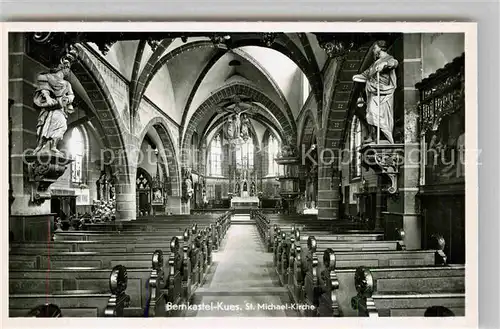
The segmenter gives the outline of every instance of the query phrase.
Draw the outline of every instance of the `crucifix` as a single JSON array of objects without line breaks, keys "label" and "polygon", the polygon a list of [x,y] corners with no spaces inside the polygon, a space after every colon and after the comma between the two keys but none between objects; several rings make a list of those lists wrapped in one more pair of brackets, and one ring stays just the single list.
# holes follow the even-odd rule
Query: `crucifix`
[{"label": "crucifix", "polygon": [[239,96],[235,95],[231,100],[232,104],[228,106],[224,107],[219,107],[217,110],[218,114],[224,112],[229,113],[227,124],[226,131],[227,136],[231,139],[238,139],[241,137],[246,138],[248,134],[248,120],[244,114],[248,112],[252,112],[252,110],[256,110],[252,103],[248,103],[242,102]]}]

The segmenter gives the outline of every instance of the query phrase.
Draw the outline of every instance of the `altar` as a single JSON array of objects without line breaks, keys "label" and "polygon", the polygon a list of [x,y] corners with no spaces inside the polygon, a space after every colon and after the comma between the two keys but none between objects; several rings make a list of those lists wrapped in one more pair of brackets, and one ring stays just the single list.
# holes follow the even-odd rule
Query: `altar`
[{"label": "altar", "polygon": [[259,201],[258,197],[253,197],[247,196],[249,197],[233,197],[231,200],[231,208],[236,209],[255,209],[259,207]]}]

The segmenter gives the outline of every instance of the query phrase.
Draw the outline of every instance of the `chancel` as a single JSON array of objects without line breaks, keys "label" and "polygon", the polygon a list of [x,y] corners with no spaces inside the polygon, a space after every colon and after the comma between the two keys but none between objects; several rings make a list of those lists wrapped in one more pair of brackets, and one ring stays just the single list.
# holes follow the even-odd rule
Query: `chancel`
[{"label": "chancel", "polygon": [[[415,33],[147,32],[9,32],[9,206],[9,316],[14,317],[185,317],[225,316],[310,317],[464,316],[465,311],[465,62],[464,33]],[[232,305],[234,310],[199,305],[220,305]]]}]

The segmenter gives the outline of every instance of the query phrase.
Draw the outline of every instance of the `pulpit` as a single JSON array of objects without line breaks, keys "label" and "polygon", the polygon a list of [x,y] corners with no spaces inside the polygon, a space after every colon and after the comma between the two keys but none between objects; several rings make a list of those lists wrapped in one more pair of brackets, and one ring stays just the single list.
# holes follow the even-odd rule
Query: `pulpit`
[{"label": "pulpit", "polygon": [[299,183],[298,166],[300,162],[299,157],[295,156],[290,156],[286,155],[281,157],[275,159],[275,160],[279,166],[279,170],[278,179],[280,183],[280,195],[282,199],[284,211],[288,213],[296,213],[296,207],[295,203],[297,198],[300,193],[299,188]]}]

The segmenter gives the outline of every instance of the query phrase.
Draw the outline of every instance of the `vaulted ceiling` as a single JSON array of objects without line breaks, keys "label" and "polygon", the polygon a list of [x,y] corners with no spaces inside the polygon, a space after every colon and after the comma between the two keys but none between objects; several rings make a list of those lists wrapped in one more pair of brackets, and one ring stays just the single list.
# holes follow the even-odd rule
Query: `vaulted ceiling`
[{"label": "vaulted ceiling", "polygon": [[[50,54],[47,58],[38,56],[40,61],[55,64],[69,44],[84,43],[116,69],[129,83],[128,107],[131,121],[138,117],[141,101],[145,96],[178,126],[178,142],[182,148],[187,147],[193,134],[197,133],[201,140],[224,122],[224,114],[217,110],[217,106],[229,100],[236,95],[247,98],[254,106],[259,108],[259,113],[252,117],[253,126],[265,127],[279,136],[298,137],[297,127],[305,112],[303,108],[305,99],[309,95],[310,107],[316,107],[318,121],[322,118],[324,78],[322,73],[329,57],[341,56],[345,49],[357,49],[381,36],[369,33],[330,33],[228,32],[70,32],[59,33],[33,33],[33,39],[37,46],[32,47],[34,54]],[[83,97],[83,102],[89,102],[88,97]]]},{"label": "vaulted ceiling", "polygon": [[[101,52],[101,48],[93,43],[87,43],[98,52],[117,70],[128,80],[146,86],[142,93],[164,111],[174,121],[179,124],[183,140],[190,123],[199,134],[207,134],[220,127],[224,119],[224,114],[196,115],[200,107],[217,91],[221,91],[229,97],[230,86],[241,85],[250,88],[261,95],[254,103],[262,109],[261,114],[252,118],[253,123],[269,129],[280,136],[284,133],[284,123],[295,129],[296,120],[303,105],[303,80],[308,77],[310,85],[322,85],[320,71],[327,61],[327,54],[320,46],[315,35],[308,33],[282,33],[277,35],[271,44],[262,41],[258,33],[231,36],[233,43],[230,47],[225,47],[207,36],[193,36],[162,39],[156,46],[145,41],[129,40],[115,42],[106,53]],[[273,111],[269,108],[272,103]]]}]

